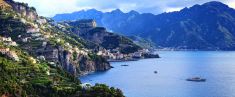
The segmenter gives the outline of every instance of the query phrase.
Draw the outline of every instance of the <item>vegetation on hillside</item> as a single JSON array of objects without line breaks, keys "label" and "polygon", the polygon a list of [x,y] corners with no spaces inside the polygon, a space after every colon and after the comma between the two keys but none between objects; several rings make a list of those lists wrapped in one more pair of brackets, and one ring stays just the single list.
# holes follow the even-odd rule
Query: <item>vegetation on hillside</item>
[{"label": "vegetation on hillside", "polygon": [[7,96],[20,97],[18,96],[25,97],[29,96],[36,97],[68,97],[72,96],[81,97],[123,97],[123,95],[121,91],[112,87],[110,89],[108,86],[104,85],[97,84],[89,89],[85,90],[81,87],[81,85],[80,81],[73,76],[65,72],[59,68],[58,68],[48,65],[48,63],[39,61],[37,64],[33,63],[29,59],[30,56],[19,50],[17,50],[17,54],[21,56],[21,61],[17,62],[14,61],[5,57],[5,56],[1,54],[0,57],[0,78],[1,76],[0,83],[0,95],[3,96],[3,95]]},{"label": "vegetation on hillside", "polygon": [[[82,52],[86,51],[92,54],[94,53],[87,51],[89,43],[72,34],[66,33],[47,22],[41,24],[36,20],[28,20],[27,16],[23,16],[15,11],[9,7],[5,8],[0,6],[0,36],[6,38],[10,37],[11,41],[16,42],[18,46],[5,45],[4,41],[0,41],[0,47],[2,51],[0,53],[0,96],[5,97],[69,97],[124,97],[121,91],[112,87],[109,87],[105,85],[97,84],[88,88],[84,88],[82,84],[77,77],[73,75],[57,64],[52,64],[47,60],[42,60],[38,58],[38,52],[42,49],[45,42],[50,45],[52,50],[57,47],[61,47],[67,51],[72,50],[75,48]],[[20,59],[17,61],[14,60],[7,55],[4,50],[9,48],[9,52],[13,52]],[[90,60],[106,61],[99,56],[93,55],[95,56],[85,56],[91,59]],[[78,54],[74,52],[73,58],[75,61]],[[17,3],[16,4],[24,6],[28,8],[27,4]],[[26,31],[30,29],[36,30],[39,29],[39,31]],[[1,1],[0,4],[8,4],[4,1]],[[36,11],[33,7],[30,11]],[[8,0],[10,1],[14,3],[14,1]]]}]

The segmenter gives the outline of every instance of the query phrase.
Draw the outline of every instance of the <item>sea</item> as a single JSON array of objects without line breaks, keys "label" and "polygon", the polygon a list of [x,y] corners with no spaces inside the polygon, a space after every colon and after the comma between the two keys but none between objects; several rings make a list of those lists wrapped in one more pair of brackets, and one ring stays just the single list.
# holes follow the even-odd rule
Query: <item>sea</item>
[{"label": "sea", "polygon": [[[85,83],[89,83],[93,84],[98,83],[106,84],[113,87],[121,89],[126,97],[235,97],[235,52],[231,51],[161,51],[157,52],[161,58],[144,59],[137,61],[117,62],[113,62],[110,64],[114,67],[108,71],[104,72],[97,72],[84,76],[80,77],[81,82]],[[197,82],[187,81],[186,79],[195,77],[199,77],[207,80],[204,82]]]}]

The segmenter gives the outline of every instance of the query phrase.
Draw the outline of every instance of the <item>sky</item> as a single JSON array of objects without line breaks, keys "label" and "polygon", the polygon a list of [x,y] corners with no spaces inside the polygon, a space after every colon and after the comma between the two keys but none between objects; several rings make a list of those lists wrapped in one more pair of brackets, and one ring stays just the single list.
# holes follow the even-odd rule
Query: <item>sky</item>
[{"label": "sky", "polygon": [[[27,3],[31,6],[35,7],[36,8],[38,13],[42,16],[51,17],[55,15],[55,14],[70,13],[77,11],[91,9],[93,8],[101,11],[106,12],[111,11],[116,9],[120,9],[125,12],[128,12],[132,10],[135,10],[141,13],[148,13],[159,14],[165,12],[179,11],[181,9],[186,7],[190,7],[196,4],[202,4],[210,1],[212,0],[14,0],[17,1]],[[228,5],[233,8],[235,8],[235,0],[216,0]]]}]

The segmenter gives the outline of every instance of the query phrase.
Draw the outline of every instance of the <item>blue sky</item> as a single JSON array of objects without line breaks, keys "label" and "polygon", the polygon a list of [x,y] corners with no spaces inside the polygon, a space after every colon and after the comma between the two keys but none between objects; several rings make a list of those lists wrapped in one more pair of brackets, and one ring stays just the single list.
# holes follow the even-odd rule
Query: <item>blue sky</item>
[{"label": "blue sky", "polygon": [[[158,14],[164,12],[178,11],[179,10],[185,7],[189,7],[196,4],[200,4],[211,1],[212,0],[14,0],[16,1],[28,3],[30,6],[34,6],[37,10],[39,14],[40,15],[50,17],[60,13],[70,13],[76,11],[78,11],[84,9],[89,9],[94,8],[105,12],[113,10],[118,8],[125,12],[127,12],[131,10],[135,10],[142,13],[151,13]],[[231,7],[235,8],[235,0],[216,0],[222,2],[229,5]]]}]

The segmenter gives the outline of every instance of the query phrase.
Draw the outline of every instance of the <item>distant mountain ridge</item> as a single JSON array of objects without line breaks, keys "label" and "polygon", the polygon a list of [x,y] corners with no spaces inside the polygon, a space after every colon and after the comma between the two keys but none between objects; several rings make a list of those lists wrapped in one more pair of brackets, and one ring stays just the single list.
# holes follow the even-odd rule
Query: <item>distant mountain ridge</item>
[{"label": "distant mountain ridge", "polygon": [[135,11],[132,11],[128,13],[124,13],[118,9],[111,12],[104,13],[96,10],[95,9],[84,11],[75,12],[71,14],[62,14],[54,16],[53,19],[57,21],[69,20],[84,19],[95,19],[99,25],[103,26],[107,28],[112,31],[120,33],[124,35],[131,36],[136,36],[141,37],[154,43],[160,48],[188,49],[201,50],[235,50],[235,10],[224,4],[216,1],[212,1],[201,5],[195,5],[189,8],[185,8],[179,11],[175,12],[168,13],[164,13],[156,15],[149,13],[141,14]]}]

